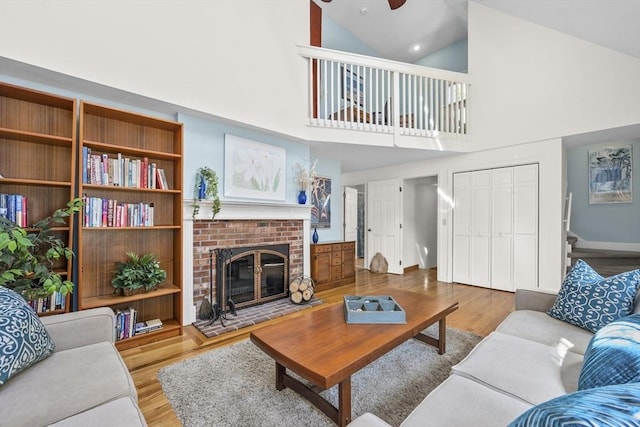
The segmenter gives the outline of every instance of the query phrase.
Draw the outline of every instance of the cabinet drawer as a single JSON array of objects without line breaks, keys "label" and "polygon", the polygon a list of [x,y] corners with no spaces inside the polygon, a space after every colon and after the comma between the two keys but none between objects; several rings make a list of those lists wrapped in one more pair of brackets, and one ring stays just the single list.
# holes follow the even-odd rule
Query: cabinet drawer
[{"label": "cabinet drawer", "polygon": [[312,245],[311,248],[312,253],[324,253],[331,252],[332,248],[332,245]]},{"label": "cabinet drawer", "polygon": [[332,266],[331,269],[331,280],[338,280],[342,278],[342,266],[340,265],[336,266]]},{"label": "cabinet drawer", "polygon": [[337,266],[342,265],[342,252],[333,252],[331,255],[331,265],[333,266]]},{"label": "cabinet drawer", "polygon": [[355,242],[347,242],[343,244],[343,250],[355,250]]},{"label": "cabinet drawer", "polygon": [[335,251],[341,251],[342,249],[342,243],[337,243],[339,244],[333,244],[331,245],[332,249],[330,250]]}]

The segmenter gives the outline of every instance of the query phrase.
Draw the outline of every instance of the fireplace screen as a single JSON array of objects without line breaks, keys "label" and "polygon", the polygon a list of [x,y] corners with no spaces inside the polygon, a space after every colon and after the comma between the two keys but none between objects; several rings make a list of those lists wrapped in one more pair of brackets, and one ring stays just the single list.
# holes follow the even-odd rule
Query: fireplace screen
[{"label": "fireplace screen", "polygon": [[227,249],[217,251],[224,256],[218,256],[217,267],[219,273],[216,291],[219,296],[218,303],[228,308],[230,299],[236,308],[259,304],[287,296],[288,270],[288,245],[274,245],[257,247]]}]

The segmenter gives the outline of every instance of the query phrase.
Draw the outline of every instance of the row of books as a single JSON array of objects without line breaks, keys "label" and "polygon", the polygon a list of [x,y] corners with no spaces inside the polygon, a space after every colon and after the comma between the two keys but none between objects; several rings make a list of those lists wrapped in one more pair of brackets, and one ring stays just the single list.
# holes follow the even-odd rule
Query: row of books
[{"label": "row of books", "polygon": [[20,194],[6,194],[2,193],[0,196],[0,217],[4,217],[22,227],[27,227],[28,221],[27,201],[27,197]]},{"label": "row of books", "polygon": [[66,305],[66,296],[65,296],[58,292],[55,292],[51,295],[46,297],[28,301],[28,304],[38,313],[44,313],[56,310],[64,310]]},{"label": "row of books", "polygon": [[127,157],[123,157],[119,152],[115,158],[110,157],[106,154],[92,154],[90,147],[83,147],[82,160],[82,179],[84,184],[92,184],[138,188],[163,189],[169,189],[164,169],[157,167],[156,163],[152,162],[146,157],[139,159],[132,159]]},{"label": "row of books", "polygon": [[83,197],[84,206],[83,219],[82,223],[84,227],[149,227],[154,225],[154,203],[119,203],[114,199],[90,197],[85,194]]},{"label": "row of books", "polygon": [[115,328],[116,340],[123,340],[138,335],[161,329],[163,325],[160,319],[152,319],[145,321],[138,322],[137,315],[137,310],[132,307],[125,309],[115,309],[116,321]]}]

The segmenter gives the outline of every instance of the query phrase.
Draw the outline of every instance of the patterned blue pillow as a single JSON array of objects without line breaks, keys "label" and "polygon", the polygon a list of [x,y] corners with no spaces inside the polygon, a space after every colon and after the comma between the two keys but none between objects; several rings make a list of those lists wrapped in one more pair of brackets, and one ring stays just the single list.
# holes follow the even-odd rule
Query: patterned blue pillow
[{"label": "patterned blue pillow", "polygon": [[606,278],[601,276],[582,260],[578,261],[567,274],[554,303],[548,314],[553,317],[586,329],[594,333],[608,323],[628,315],[632,312],[634,301],[640,282],[640,269],[631,271]]},{"label": "patterned blue pillow", "polygon": [[598,330],[590,342],[585,353],[584,360],[579,379],[579,390],[587,389],[596,387],[634,382],[640,382],[640,314],[634,314],[615,321]]},{"label": "patterned blue pillow", "polygon": [[47,357],[53,352],[54,344],[39,318],[35,312],[20,295],[9,289],[0,286],[0,385],[4,384],[13,376]]},{"label": "patterned blue pillow", "polygon": [[621,385],[615,385],[580,391],[561,396],[540,404],[528,410],[511,423],[507,427],[566,427],[570,426],[593,427],[631,427],[640,425],[640,382]]}]

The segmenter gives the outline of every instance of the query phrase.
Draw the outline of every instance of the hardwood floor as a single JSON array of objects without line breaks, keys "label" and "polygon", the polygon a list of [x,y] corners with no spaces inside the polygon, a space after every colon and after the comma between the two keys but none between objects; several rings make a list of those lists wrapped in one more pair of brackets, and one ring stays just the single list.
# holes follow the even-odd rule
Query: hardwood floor
[{"label": "hardwood floor", "polygon": [[[447,318],[447,326],[474,332],[483,336],[487,335],[513,310],[515,294],[471,286],[438,282],[435,270],[412,270],[402,275],[373,274],[364,269],[357,269],[356,283],[338,288],[318,293],[318,297],[324,300],[325,304],[342,303],[343,294],[380,294],[379,290],[386,287],[398,288],[430,295],[444,295],[453,296],[459,303],[459,309]],[[257,326],[246,328],[214,338],[208,339],[192,326],[186,326],[183,336],[120,351],[133,377],[139,396],[139,404],[148,424],[152,426],[181,426],[180,422],[176,417],[156,378],[158,370],[163,367],[197,355],[215,348],[248,338],[250,330],[266,325],[264,323]],[[285,317],[300,316],[303,312],[295,313]],[[281,319],[272,319],[269,323],[278,323]],[[321,305],[306,310],[319,309]]]}]

